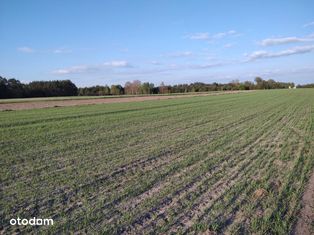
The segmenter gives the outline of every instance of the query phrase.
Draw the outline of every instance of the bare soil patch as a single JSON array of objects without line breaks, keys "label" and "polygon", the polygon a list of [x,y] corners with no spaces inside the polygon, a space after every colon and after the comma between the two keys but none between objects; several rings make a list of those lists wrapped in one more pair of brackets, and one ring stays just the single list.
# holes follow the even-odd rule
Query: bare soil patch
[{"label": "bare soil patch", "polygon": [[306,188],[302,199],[302,209],[301,209],[295,230],[293,234],[298,235],[313,235],[314,233],[314,171],[313,171]]},{"label": "bare soil patch", "polygon": [[154,100],[162,100],[188,97],[201,96],[220,95],[227,94],[231,94],[243,92],[249,92],[247,91],[228,91],[226,92],[204,93],[199,94],[187,95],[176,95],[154,96],[140,96],[136,97],[118,98],[114,98],[86,99],[70,100],[50,101],[46,101],[22,102],[24,101],[13,103],[0,103],[0,111],[22,110],[27,109],[36,109],[56,107],[61,107],[81,105],[101,104],[106,103],[115,103],[136,102]]},{"label": "bare soil patch", "polygon": [[265,189],[261,188],[259,189],[258,189],[254,192],[253,196],[254,200],[256,200],[264,198],[267,194],[268,193]]}]

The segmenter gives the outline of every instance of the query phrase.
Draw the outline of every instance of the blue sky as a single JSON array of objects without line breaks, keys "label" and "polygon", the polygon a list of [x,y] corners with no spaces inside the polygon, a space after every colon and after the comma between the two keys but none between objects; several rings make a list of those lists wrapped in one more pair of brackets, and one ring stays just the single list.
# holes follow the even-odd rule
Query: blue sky
[{"label": "blue sky", "polygon": [[0,75],[9,78],[13,77],[25,82],[41,80],[70,79],[79,86],[121,84],[134,79],[152,82],[157,86],[162,80],[167,84],[188,83],[197,81],[210,83],[215,82],[228,82],[234,79],[245,80],[252,80],[257,76],[283,81],[292,81],[298,84],[314,82],[314,1],[309,0],[247,1],[163,0],[153,1],[135,0],[131,1],[123,0],[92,1],[54,0],[32,1],[0,0]]}]

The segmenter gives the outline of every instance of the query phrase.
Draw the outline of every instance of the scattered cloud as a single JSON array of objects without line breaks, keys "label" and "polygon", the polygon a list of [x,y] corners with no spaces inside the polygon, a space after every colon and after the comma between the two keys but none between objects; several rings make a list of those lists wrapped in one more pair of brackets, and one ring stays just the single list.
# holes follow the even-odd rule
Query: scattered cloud
[{"label": "scattered cloud", "polygon": [[53,74],[58,75],[77,74],[82,73],[93,72],[98,71],[104,69],[123,68],[128,68],[133,67],[129,62],[122,60],[113,60],[115,61],[110,61],[102,63],[103,64],[93,65],[79,65],[66,68],[59,69],[52,71]]},{"label": "scattered cloud", "polygon": [[39,50],[29,47],[25,46],[24,47],[20,47],[16,49],[20,52],[27,53],[34,53],[34,52],[39,53],[50,54],[48,53],[59,54],[69,53],[73,52],[69,49],[65,48],[48,49]]},{"label": "scattered cloud", "polygon": [[177,52],[169,53],[162,56],[169,57],[188,57],[193,55],[193,52],[189,51],[184,51],[180,52]]},{"label": "scattered cloud", "polygon": [[192,65],[188,66],[188,68],[195,69],[208,69],[210,68],[219,67],[223,65],[226,65],[226,63],[218,62],[214,63],[204,64]]},{"label": "scattered cloud", "polygon": [[209,33],[197,33],[189,36],[186,36],[190,39],[195,40],[209,40],[210,38]]},{"label": "scattered cloud", "polygon": [[301,54],[308,53],[314,51],[314,45],[311,45],[307,46],[301,46],[288,49],[277,52],[270,52],[262,50],[260,51],[256,51],[250,54],[247,54],[248,61],[250,61],[260,59],[271,58],[288,56],[297,54]]},{"label": "scattered cloud", "polygon": [[312,26],[314,26],[314,21],[307,23],[303,25],[304,28]]},{"label": "scattered cloud", "polygon": [[164,67],[160,67],[149,69],[142,69],[130,71],[127,71],[117,72],[117,74],[122,75],[142,76],[146,75],[165,74],[170,74],[170,73],[175,71],[190,70],[204,70],[222,66],[227,64],[229,63],[219,62],[212,62],[214,63],[198,64],[169,64],[162,66]]},{"label": "scattered cloud", "polygon": [[93,67],[85,65],[77,65],[79,66],[74,66],[67,68],[59,69],[52,72],[53,74],[58,75],[62,75],[73,74],[84,73],[92,70],[96,67]]},{"label": "scattered cloud", "polygon": [[309,42],[314,41],[314,38],[311,38],[311,36],[303,38],[294,37],[290,37],[274,38],[269,38],[262,40],[262,41],[258,43],[263,46],[269,46],[285,44],[291,43],[304,42]]},{"label": "scattered cloud", "polygon": [[156,65],[160,65],[163,64],[157,61],[151,61],[151,64]]},{"label": "scattered cloud", "polygon": [[220,39],[224,38],[228,36],[233,36],[240,35],[234,30],[229,30],[229,31],[217,33],[212,35],[207,32],[196,33],[191,35],[185,36],[188,38],[192,40],[198,40],[211,41]]},{"label": "scattered cloud", "polygon": [[119,51],[122,52],[126,53],[129,52],[129,48],[120,48]]},{"label": "scattered cloud", "polygon": [[247,75],[247,79],[257,77],[257,76],[269,78],[270,77],[286,76],[285,77],[284,81],[285,80],[287,75],[295,74],[295,75],[299,74],[299,75],[307,73],[310,74],[314,72],[314,67],[312,66],[303,66],[305,67],[291,68],[284,68],[280,69],[276,68],[261,69],[261,68],[257,71],[252,71],[248,73],[243,74],[239,74],[240,77],[245,78]]},{"label": "scattered cloud", "polygon": [[225,48],[230,48],[234,46],[234,44],[232,43],[228,43],[223,46]]},{"label": "scattered cloud", "polygon": [[314,33],[313,33],[309,35],[308,34],[308,38],[314,38]]},{"label": "scattered cloud", "polygon": [[72,51],[68,49],[64,48],[57,48],[59,49],[55,49],[52,51],[54,54],[58,54],[71,53]]},{"label": "scattered cloud", "polygon": [[218,33],[213,35],[212,37],[215,39],[219,39],[227,36],[235,35],[238,33],[234,30],[228,30],[230,31]]},{"label": "scattered cloud", "polygon": [[211,63],[195,64],[182,64],[178,65],[176,64],[172,64],[168,65],[168,68],[175,70],[193,69],[194,70],[210,69],[211,68],[223,66],[229,64],[226,62],[216,61]]},{"label": "scattered cloud", "polygon": [[34,51],[34,49],[29,47],[23,46],[25,47],[20,47],[16,49],[20,52],[27,53],[33,53]]},{"label": "scattered cloud", "polygon": [[117,61],[113,61],[105,62],[104,61],[103,66],[110,68],[123,68],[132,67],[132,65],[128,62],[123,60],[119,60]]},{"label": "scattered cloud", "polygon": [[119,75],[134,76],[142,76],[147,75],[162,74],[169,73],[171,71],[177,70],[177,68],[169,66],[165,66],[167,67],[158,67],[150,69],[139,69],[131,71],[125,72],[127,71],[122,71],[115,73]]}]

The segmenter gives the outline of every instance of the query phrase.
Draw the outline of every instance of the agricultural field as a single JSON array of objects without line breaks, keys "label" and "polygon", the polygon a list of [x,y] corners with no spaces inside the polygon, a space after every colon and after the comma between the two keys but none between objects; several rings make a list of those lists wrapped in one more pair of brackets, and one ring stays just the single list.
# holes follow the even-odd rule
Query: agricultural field
[{"label": "agricultural field", "polygon": [[251,92],[249,91],[216,91],[212,92],[194,92],[182,93],[160,94],[140,95],[106,96],[96,96],[92,97],[88,96],[82,96],[72,97],[74,96],[66,97],[56,97],[38,98],[34,98],[4,99],[0,99],[0,111],[24,110],[27,109],[36,109],[56,107],[63,107],[81,105],[88,105],[99,104],[112,103],[135,102],[154,100],[174,99],[177,98],[198,96],[221,95],[238,93],[245,92]]},{"label": "agricultural field", "polygon": [[[25,232],[48,232],[61,234],[67,231],[86,233],[119,234],[146,234],[155,233],[166,234],[177,233],[194,234],[205,232],[209,234],[289,234],[294,230],[302,203],[302,197],[314,167],[314,89],[297,89],[293,90],[274,90],[212,96],[185,97],[176,99],[123,103],[116,103],[0,112],[0,189],[0,213],[2,233]],[[10,218],[53,218],[54,226],[10,226]]]}]

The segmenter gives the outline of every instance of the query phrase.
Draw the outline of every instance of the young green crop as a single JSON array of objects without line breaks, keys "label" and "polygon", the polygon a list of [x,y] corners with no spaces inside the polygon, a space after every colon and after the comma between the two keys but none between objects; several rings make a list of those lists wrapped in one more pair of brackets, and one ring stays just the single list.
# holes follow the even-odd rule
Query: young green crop
[{"label": "young green crop", "polygon": [[[61,233],[67,231],[77,232],[117,234],[126,233],[179,233],[210,232],[233,234],[249,233],[264,234],[286,234],[292,231],[301,203],[302,194],[314,166],[313,148],[314,89],[261,91],[215,96],[190,97],[168,100],[107,104],[4,112],[0,112],[0,169],[1,189],[0,205],[1,229],[5,234],[20,231]],[[30,218],[35,217],[54,219],[54,226],[10,226],[10,218]]]}]

